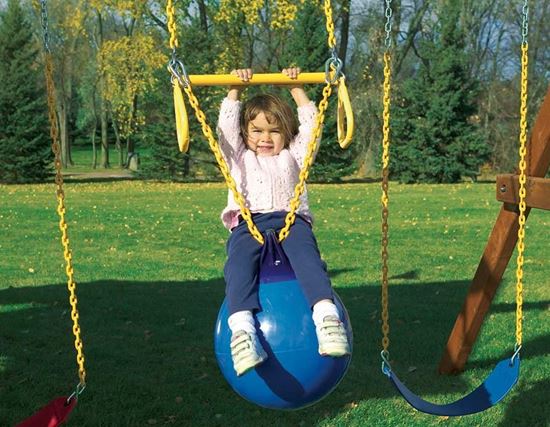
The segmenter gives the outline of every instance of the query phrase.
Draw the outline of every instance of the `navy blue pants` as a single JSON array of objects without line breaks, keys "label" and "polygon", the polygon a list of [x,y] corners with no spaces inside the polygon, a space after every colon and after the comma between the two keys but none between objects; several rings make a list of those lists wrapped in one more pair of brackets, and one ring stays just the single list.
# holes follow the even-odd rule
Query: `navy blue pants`
[{"label": "navy blue pants", "polygon": [[[258,311],[260,307],[258,296],[259,272],[259,263],[262,247],[251,235],[245,221],[240,221],[239,225],[233,229],[226,246],[228,256],[224,269],[224,275],[226,283],[226,292],[229,314],[244,310]],[[297,215],[294,223],[287,238],[281,243],[283,250],[288,258],[308,302],[311,307],[320,300],[333,298],[331,283],[327,272],[326,265],[321,259],[316,240],[309,222]],[[287,212],[277,212],[254,215],[254,222],[261,233],[272,228],[277,232],[284,227]]]}]

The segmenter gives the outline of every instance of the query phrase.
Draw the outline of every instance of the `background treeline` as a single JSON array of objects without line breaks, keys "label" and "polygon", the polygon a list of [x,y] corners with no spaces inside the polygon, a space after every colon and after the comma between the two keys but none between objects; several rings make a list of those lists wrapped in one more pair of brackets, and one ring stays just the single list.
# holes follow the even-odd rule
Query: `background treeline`
[{"label": "background treeline", "polygon": [[[393,55],[392,142],[392,178],[405,182],[452,182],[515,168],[517,149],[522,1],[488,0],[392,0],[393,22],[390,35]],[[171,55],[164,1],[142,0],[48,0],[49,45],[54,56],[57,110],[64,168],[71,168],[73,147],[90,146],[90,161],[95,168],[125,167],[134,153],[147,152],[139,173],[147,177],[179,180],[216,179],[220,176],[198,124],[191,118],[191,148],[187,154],[178,153],[175,137],[170,77],[165,67]],[[225,73],[236,67],[252,67],[258,72],[274,72],[288,65],[297,65],[308,71],[323,71],[328,54],[322,1],[316,0],[174,0],[177,16],[179,46],[176,53],[190,74]],[[43,81],[42,36],[39,2],[28,0],[0,0],[0,182],[43,181],[51,172],[45,90]],[[386,41],[384,0],[332,0],[339,56],[345,60],[345,71],[355,111],[357,127],[355,142],[349,150],[342,152],[335,141],[334,99],[326,122],[322,144],[312,179],[335,180],[351,176],[362,178],[378,176],[381,114],[382,57]],[[548,26],[550,0],[530,1],[529,22],[529,109],[531,120],[547,89],[550,76],[550,32]],[[214,127],[224,88],[195,88],[202,107]],[[322,88],[307,88],[312,99],[319,100]],[[250,87],[249,94],[266,88]]]}]

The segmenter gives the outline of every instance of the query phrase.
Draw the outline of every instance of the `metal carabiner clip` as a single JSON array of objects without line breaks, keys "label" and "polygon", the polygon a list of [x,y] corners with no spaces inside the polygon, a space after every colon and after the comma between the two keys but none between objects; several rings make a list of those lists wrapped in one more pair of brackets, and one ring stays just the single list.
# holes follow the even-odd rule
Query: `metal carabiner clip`
[{"label": "metal carabiner clip", "polygon": [[335,84],[341,76],[343,67],[343,62],[333,51],[333,55],[326,61],[325,66],[325,79],[326,83]]},{"label": "metal carabiner clip", "polygon": [[69,405],[72,400],[74,399],[78,400],[79,396],[80,396],[86,387],[86,386],[85,382],[84,384],[79,382],[76,387],[72,394],[68,397],[66,401],[66,405]]},{"label": "metal carabiner clip", "polygon": [[184,65],[182,61],[175,58],[174,54],[168,65],[168,69],[172,76],[172,83],[174,83],[174,79],[178,81],[179,85],[184,88],[189,87],[190,81]]}]

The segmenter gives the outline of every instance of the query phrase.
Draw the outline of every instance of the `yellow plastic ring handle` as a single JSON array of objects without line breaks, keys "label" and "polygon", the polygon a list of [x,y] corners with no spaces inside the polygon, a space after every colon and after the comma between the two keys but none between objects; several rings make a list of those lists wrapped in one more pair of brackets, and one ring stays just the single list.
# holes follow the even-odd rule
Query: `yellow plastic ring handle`
[{"label": "yellow plastic ring handle", "polygon": [[345,82],[345,77],[340,77],[338,85],[337,131],[339,144],[342,149],[346,149],[351,143],[354,131],[354,118],[351,103]]},{"label": "yellow plastic ring handle", "polygon": [[189,145],[189,129],[188,118],[183,96],[180,85],[179,85],[177,80],[174,80],[173,86],[174,104],[175,118],[178,144],[180,152],[186,153],[188,149]]}]

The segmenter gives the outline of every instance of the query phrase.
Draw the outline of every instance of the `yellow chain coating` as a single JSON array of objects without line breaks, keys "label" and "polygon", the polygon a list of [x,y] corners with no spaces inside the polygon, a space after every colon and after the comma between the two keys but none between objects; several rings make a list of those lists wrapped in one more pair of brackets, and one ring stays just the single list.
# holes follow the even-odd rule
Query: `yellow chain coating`
[{"label": "yellow chain coating", "polygon": [[522,345],[522,331],[523,313],[522,309],[523,299],[523,275],[524,255],[525,245],[524,240],[525,236],[526,208],[526,172],[527,166],[526,162],[527,146],[527,96],[528,74],[528,43],[523,43],[521,48],[522,52],[521,67],[521,92],[520,115],[519,158],[519,220],[517,251],[516,284],[516,348]]},{"label": "yellow chain coating", "polygon": [[328,45],[329,49],[334,49],[336,46],[335,29],[333,21],[332,13],[331,0],[324,0],[324,11],[326,19],[326,28],[328,36]]},{"label": "yellow chain coating", "polygon": [[175,9],[172,0],[167,0],[167,4],[166,8],[168,29],[170,34],[169,46],[173,51],[178,45],[176,19]]},{"label": "yellow chain coating", "polygon": [[[244,197],[238,190],[217,142],[196,97],[189,83],[184,89],[193,108],[198,121],[220,168],[226,182],[240,208],[242,217],[246,222],[251,235],[263,246],[264,240],[262,235],[253,222],[251,212],[247,207]],[[323,97],[319,105],[315,128],[309,143],[303,166],[299,175],[299,181],[295,187],[294,196],[290,203],[290,209],[285,219],[285,226],[280,230],[278,238],[282,242],[289,234],[290,227],[294,224],[297,210],[300,204],[300,197],[303,193],[310,168],[313,163],[318,141],[321,133],[329,98],[332,92],[332,85],[328,82],[323,91]],[[170,46],[173,50],[177,45],[177,37],[175,19],[175,10],[171,0],[167,0],[166,12],[168,17],[168,27],[170,34]],[[324,8],[326,19],[326,26],[328,34],[328,43],[330,48],[334,48],[336,44],[334,33],[334,26],[332,18],[331,0],[325,0]]]},{"label": "yellow chain coating", "polygon": [[383,110],[382,171],[382,196],[381,196],[382,210],[382,294],[381,298],[382,302],[382,330],[383,336],[382,343],[383,351],[387,356],[389,348],[389,317],[388,274],[388,243],[389,227],[388,223],[389,209],[389,162],[390,154],[389,150],[390,144],[390,105],[391,83],[391,55],[389,51],[385,51],[384,56]]},{"label": "yellow chain coating", "polygon": [[[520,348],[522,344],[523,300],[523,267],[524,263],[526,210],[526,183],[527,127],[528,43],[524,40],[521,47],[522,54],[521,59],[521,88],[519,152],[519,223],[517,249],[516,288],[516,349]],[[382,344],[384,356],[388,355],[389,344],[388,275],[388,239],[389,229],[388,220],[389,212],[388,208],[389,202],[389,184],[390,108],[391,80],[391,55],[387,49],[384,54],[383,112],[383,120],[382,187],[382,194],[381,198],[382,206],[382,331],[383,335]]]},{"label": "yellow chain coating", "polygon": [[[299,177],[299,181],[295,188],[294,196],[290,203],[290,210],[285,219],[285,225],[279,232],[278,239],[281,243],[289,234],[291,228],[295,221],[296,212],[300,204],[300,197],[304,191],[306,181],[309,175],[309,171],[313,163],[316,149],[321,132],[326,110],[328,106],[328,99],[332,92],[332,86],[328,82],[323,89],[323,97],[319,104],[315,128],[308,146],[307,153]],[[331,0],[325,0],[324,5],[324,10],[326,21],[326,28],[328,36],[327,44],[330,49],[335,49],[336,43],[332,13]]]},{"label": "yellow chain coating", "polygon": [[326,110],[328,106],[328,99],[330,96],[333,88],[329,82],[323,89],[323,97],[318,107],[319,112],[318,112],[316,120],[316,125],[313,132],[312,137],[308,145],[307,151],[302,168],[299,175],[299,181],[296,186],[294,192],[294,196],[290,203],[290,210],[285,219],[285,226],[280,230],[278,238],[281,243],[289,234],[290,228],[294,223],[295,221],[296,212],[300,204],[300,197],[303,193],[305,188],[305,184],[309,174],[309,171],[313,163],[318,142],[322,129]]},{"label": "yellow chain coating", "polygon": [[[227,164],[222,154],[213,132],[206,120],[206,117],[200,106],[198,99],[194,94],[190,85],[187,85],[184,89],[188,97],[189,102],[195,112],[197,119],[201,125],[201,128],[215,157],[227,185],[232,192],[234,198],[240,208],[242,217],[246,222],[251,235],[258,241],[258,243],[263,245],[264,240],[262,235],[252,220],[252,216],[241,193],[237,189],[235,181],[231,175]],[[166,10],[168,22],[168,27],[170,35],[170,47],[173,49],[178,46],[176,21],[175,16],[175,9],[171,0],[167,0],[167,5]]]},{"label": "yellow chain coating", "polygon": [[220,148],[211,128],[207,122],[206,117],[199,104],[198,100],[194,94],[190,85],[187,85],[184,89],[188,97],[189,102],[194,110],[198,121],[200,122],[203,133],[207,139],[210,147],[214,155],[227,184],[240,208],[242,217],[247,223],[251,235],[261,244],[265,243],[262,235],[253,222],[250,211],[246,206],[244,197],[237,189],[235,181],[231,175],[227,164],[223,156]]},{"label": "yellow chain coating", "polygon": [[[518,231],[516,281],[516,349],[522,345],[523,299],[523,272],[525,244],[524,240],[525,236],[526,208],[526,174],[527,164],[526,160],[527,150],[527,105],[528,63],[528,44],[524,42],[521,48],[522,52],[521,65],[521,89],[519,153],[519,226]],[[389,133],[391,80],[391,54],[386,50],[384,57],[383,114],[383,136],[382,171],[383,175],[382,182],[382,195],[381,199],[382,205],[382,331],[383,335],[382,344],[384,353],[388,355],[389,343],[388,280],[388,214],[389,194],[388,190],[389,182],[389,151],[390,137]]]},{"label": "yellow chain coating", "polygon": [[65,266],[65,270],[67,277],[67,285],[69,293],[69,300],[71,307],[71,318],[73,322],[72,330],[74,337],[74,344],[77,354],[78,373],[80,381],[79,387],[82,391],[86,383],[85,358],[83,352],[83,344],[81,338],[81,330],[79,324],[79,315],[77,307],[76,284],[74,277],[74,272],[72,262],[72,254],[70,248],[70,242],[68,234],[68,226],[65,219],[66,208],[65,205],[65,197],[63,185],[61,154],[55,107],[56,106],[53,77],[53,64],[51,55],[47,53],[45,56],[45,73],[46,81],[48,110],[50,125],[50,134],[52,141],[52,150],[54,154],[54,161],[56,173],[55,178],[57,202],[57,211],[59,218],[59,226],[61,233],[61,240],[64,252]]}]

